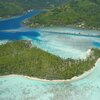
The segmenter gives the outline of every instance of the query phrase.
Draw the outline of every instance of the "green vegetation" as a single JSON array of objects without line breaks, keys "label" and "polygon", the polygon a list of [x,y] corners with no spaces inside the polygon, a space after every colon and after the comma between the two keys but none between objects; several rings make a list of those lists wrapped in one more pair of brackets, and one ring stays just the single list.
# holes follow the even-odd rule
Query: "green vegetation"
[{"label": "green vegetation", "polygon": [[100,0],[0,0],[0,17],[8,17],[17,15],[21,14],[26,11],[32,9],[49,9],[48,12],[48,13],[38,15],[31,18],[30,20],[26,21],[26,24],[30,26],[31,27],[49,26],[59,26],[74,25],[75,27],[88,28],[92,29],[96,29],[100,30]]},{"label": "green vegetation", "polygon": [[83,28],[98,29],[99,31],[100,27],[100,0],[72,0],[72,1],[62,6],[58,7],[56,7],[51,10],[47,13],[38,15],[37,16],[33,16],[31,19],[26,22],[26,24],[30,26],[31,27],[39,27],[43,26],[41,27],[48,26],[59,26],[74,25],[74,26]]},{"label": "green vegetation", "polygon": [[21,14],[24,10],[18,3],[12,2],[8,2],[0,1],[0,17],[8,17],[17,15]]},{"label": "green vegetation", "polygon": [[100,57],[100,50],[98,49],[92,49],[91,55],[84,60],[78,59],[80,60],[66,59],[61,59],[61,58],[44,51],[36,47],[32,47],[31,43],[28,41],[15,41],[13,42],[9,42],[11,43],[4,44],[0,46],[0,75],[16,74],[20,74],[25,75],[36,77],[44,79],[44,78],[47,79],[53,80],[54,79],[69,79],[75,76],[77,76],[92,68],[95,64],[96,60]]},{"label": "green vegetation", "polygon": [[62,4],[66,1],[67,2],[66,0],[0,0],[0,17],[7,17],[14,16],[20,14],[21,14],[25,11],[29,10],[30,9],[42,9],[40,8],[44,9],[51,8],[58,5]]}]

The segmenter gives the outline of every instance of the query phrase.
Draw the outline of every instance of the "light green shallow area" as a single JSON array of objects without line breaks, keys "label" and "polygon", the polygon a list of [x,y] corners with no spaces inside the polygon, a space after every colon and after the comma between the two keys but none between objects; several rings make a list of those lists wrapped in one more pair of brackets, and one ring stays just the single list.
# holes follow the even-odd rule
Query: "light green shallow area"
[{"label": "light green shallow area", "polygon": [[45,82],[37,81],[25,78],[21,76],[17,76],[13,77],[14,76],[8,76],[0,78],[0,100],[100,100],[100,62],[97,62],[96,65],[95,69],[90,73],[86,76],[76,81],[68,82]]}]

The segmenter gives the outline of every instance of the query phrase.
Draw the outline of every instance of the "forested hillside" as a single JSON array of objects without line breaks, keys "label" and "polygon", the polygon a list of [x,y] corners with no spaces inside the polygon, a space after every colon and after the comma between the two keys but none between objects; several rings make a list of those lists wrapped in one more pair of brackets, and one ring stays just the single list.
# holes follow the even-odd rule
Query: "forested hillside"
[{"label": "forested hillside", "polygon": [[72,25],[84,28],[99,29],[100,29],[100,0],[0,0],[0,17],[8,17],[17,15],[21,14],[26,11],[30,9],[49,9],[49,12],[45,14],[41,14],[34,17],[30,19],[27,23],[28,25],[32,27],[43,26],[50,26],[54,25],[57,26],[61,26]]},{"label": "forested hillside", "polygon": [[60,26],[73,25],[84,28],[99,29],[100,29],[100,0],[74,0],[76,1],[71,1],[68,3],[62,6],[58,7],[56,7],[48,12],[49,13],[43,14],[42,14],[35,16],[28,21],[27,23],[30,27],[45,26],[53,26],[51,25]]},{"label": "forested hillside", "polygon": [[82,59],[76,60],[70,58],[66,59],[61,59],[61,58],[44,51],[36,47],[32,46],[30,42],[28,41],[14,41],[0,46],[0,75],[4,75],[15,74],[25,75],[34,77],[38,77],[39,78],[52,80],[59,79],[69,79],[75,76],[76,76],[80,75],[86,71],[90,70],[95,64],[98,58],[100,58],[100,50],[98,49],[92,49],[91,51],[91,55],[87,57],[87,59],[86,60]]},{"label": "forested hillside", "polygon": [[44,9],[51,8],[62,4],[68,1],[71,1],[69,0],[0,0],[0,17],[6,17],[13,16],[18,14],[22,14],[21,13],[30,9],[42,9],[40,8]]}]

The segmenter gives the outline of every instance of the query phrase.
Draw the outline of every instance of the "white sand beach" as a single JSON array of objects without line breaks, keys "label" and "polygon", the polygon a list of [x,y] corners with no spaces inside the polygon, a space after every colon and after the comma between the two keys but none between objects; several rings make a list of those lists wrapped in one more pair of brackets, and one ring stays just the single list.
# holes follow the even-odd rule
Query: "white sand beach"
[{"label": "white sand beach", "polygon": [[[52,80],[42,79],[34,77],[27,76],[23,75],[18,75],[14,74],[8,75],[0,76],[0,78],[6,77],[10,77],[14,76],[12,77],[17,76],[21,76],[26,78],[29,79],[37,81],[48,82],[70,82],[74,81],[79,80],[87,76],[91,73],[93,73],[91,72],[95,69],[95,65],[94,67],[87,71],[82,74],[83,75],[78,76],[74,76],[73,78],[65,80]],[[96,63],[99,62],[100,62],[100,58],[99,58]]]}]

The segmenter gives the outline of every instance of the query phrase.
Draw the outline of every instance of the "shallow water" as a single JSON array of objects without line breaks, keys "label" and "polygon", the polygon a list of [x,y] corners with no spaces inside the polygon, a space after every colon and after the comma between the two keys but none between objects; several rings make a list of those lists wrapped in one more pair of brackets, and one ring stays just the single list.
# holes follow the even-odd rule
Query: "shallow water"
[{"label": "shallow water", "polygon": [[93,37],[81,36],[73,35],[63,34],[59,32],[59,34],[55,33],[46,32],[40,31],[39,34],[40,32],[40,36],[38,38],[38,42],[37,40],[33,40],[33,44],[37,44],[36,45],[44,50],[45,50],[56,55],[59,55],[60,57],[67,58],[75,58],[73,59],[79,58],[77,59],[81,58],[85,58],[87,53],[87,50],[91,48],[98,48],[100,47],[99,43],[100,45],[100,37]]},{"label": "shallow water", "polygon": [[100,67],[100,62],[98,62],[97,64],[96,62],[96,67],[94,71],[87,76],[79,80],[71,82],[61,82],[63,83],[55,82],[43,82],[31,80],[20,76],[12,77],[6,77],[0,78],[0,100],[83,100],[87,99],[94,100],[100,100],[100,71],[99,73]]},{"label": "shallow water", "polygon": [[[5,20],[0,21],[0,43],[6,43],[7,41],[20,40],[22,39],[31,40],[33,45],[35,45],[38,47],[51,53],[62,57],[64,58],[68,58],[70,57],[75,59],[79,58],[83,58],[86,57],[86,53],[88,49],[93,48],[100,48],[100,38],[99,36],[89,37],[82,35],[82,36],[66,34],[65,33],[79,32],[87,34],[100,34],[100,32],[98,31],[84,30],[69,28],[56,28],[34,29],[30,29],[20,24],[23,20],[32,16],[32,15],[40,13],[40,11],[34,11],[24,15]],[[79,80],[71,82],[54,83],[50,82],[43,82],[27,79],[23,77],[19,76],[13,77],[4,77],[0,78],[0,100],[83,100],[87,99],[94,100],[100,100],[100,71],[99,73],[100,67],[100,62],[96,63],[96,67],[94,71],[92,73],[85,77]]]}]

